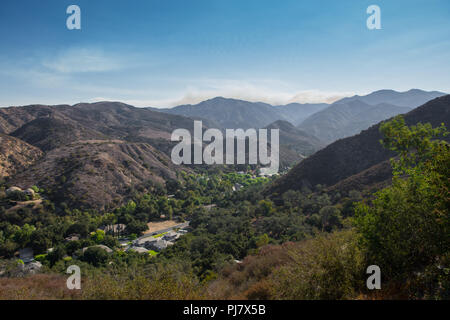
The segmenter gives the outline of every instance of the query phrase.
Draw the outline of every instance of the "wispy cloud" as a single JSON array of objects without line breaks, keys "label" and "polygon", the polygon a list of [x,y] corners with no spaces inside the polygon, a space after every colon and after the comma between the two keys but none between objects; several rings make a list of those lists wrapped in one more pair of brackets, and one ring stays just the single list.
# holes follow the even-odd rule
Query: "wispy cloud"
[{"label": "wispy cloud", "polygon": [[296,90],[292,88],[288,84],[277,81],[265,80],[250,81],[222,79],[210,79],[206,80],[185,81],[192,83],[184,89],[174,93],[166,98],[152,98],[150,92],[145,96],[135,97],[130,99],[125,97],[115,96],[103,97],[96,97],[91,99],[92,102],[101,101],[121,101],[128,104],[140,107],[148,107],[148,106],[161,108],[187,104],[196,104],[209,99],[219,96],[255,102],[263,102],[274,105],[282,105],[295,102],[300,103],[331,103],[345,97],[352,96],[356,92],[320,91],[322,90]]},{"label": "wispy cloud", "polygon": [[[82,101],[119,101],[140,107],[171,107],[183,104],[195,104],[219,96],[255,102],[263,102],[275,105],[281,105],[295,102],[302,103],[331,103],[337,100],[356,93],[304,88],[300,85],[269,78],[245,78],[237,76],[233,79],[229,78],[196,78],[185,74],[181,75],[176,74],[153,76],[151,63],[157,63],[152,59],[145,59],[133,53],[129,55],[109,53],[102,49],[94,48],[79,48],[75,47],[52,53],[30,56],[25,62],[9,65],[3,62],[4,68],[0,68],[0,72],[14,78],[22,83],[24,88],[28,88],[30,92],[38,91],[45,92],[62,103],[74,103]],[[58,94],[54,95],[57,88]]]},{"label": "wispy cloud", "polygon": [[110,55],[105,54],[103,50],[92,48],[71,48],[58,53],[55,57],[47,58],[41,62],[43,66],[51,70],[62,73],[74,73],[97,72],[103,72],[117,70],[121,68],[121,63],[115,58]]}]

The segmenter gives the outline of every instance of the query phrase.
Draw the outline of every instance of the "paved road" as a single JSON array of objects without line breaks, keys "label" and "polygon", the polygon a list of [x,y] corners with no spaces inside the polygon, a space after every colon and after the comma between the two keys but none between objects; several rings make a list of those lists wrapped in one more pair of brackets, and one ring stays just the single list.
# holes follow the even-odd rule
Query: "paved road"
[{"label": "paved road", "polygon": [[179,228],[183,228],[189,226],[189,221],[187,221],[185,222],[180,224],[164,229],[162,229],[148,233],[136,239],[137,240],[139,240],[154,236],[155,235],[171,231],[171,230]]}]

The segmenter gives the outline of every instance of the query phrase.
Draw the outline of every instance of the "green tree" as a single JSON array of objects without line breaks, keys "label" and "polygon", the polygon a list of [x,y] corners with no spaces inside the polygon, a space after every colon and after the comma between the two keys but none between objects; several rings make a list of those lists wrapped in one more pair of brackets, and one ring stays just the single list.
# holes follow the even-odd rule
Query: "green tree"
[{"label": "green tree", "polygon": [[47,232],[45,230],[39,229],[32,234],[30,239],[31,245],[35,253],[44,253],[47,249],[51,247],[52,244],[51,235]]},{"label": "green tree", "polygon": [[105,232],[102,230],[99,229],[94,232],[91,233],[91,239],[97,243],[98,244],[102,243],[104,241],[105,237]]},{"label": "green tree", "polygon": [[32,234],[36,229],[35,227],[28,224],[24,224],[22,227],[18,229],[16,233],[14,235],[14,241],[22,248],[28,245],[30,241]]},{"label": "green tree", "polygon": [[421,272],[428,266],[441,266],[447,267],[443,262],[443,257],[448,254],[450,246],[449,198],[450,182],[448,178],[450,174],[450,156],[449,145],[445,142],[433,138],[448,135],[445,127],[432,128],[429,124],[407,127],[402,117],[397,117],[391,121],[384,123],[379,130],[384,134],[383,144],[398,153],[398,157],[391,160],[394,175],[391,186],[376,193],[371,205],[360,203],[357,207],[356,212],[355,223],[361,237],[361,243],[367,251],[367,262],[381,267],[384,277],[403,281],[407,278],[411,278],[415,272]]},{"label": "green tree", "polygon": [[133,220],[127,224],[126,228],[126,232],[129,234],[134,234],[139,235],[143,232],[149,229],[146,223],[134,220]]},{"label": "green tree", "polygon": [[97,267],[101,266],[102,265],[106,262],[108,258],[108,254],[104,249],[97,247],[89,247],[84,253],[82,259],[82,260],[91,264]]},{"label": "green tree", "polygon": [[57,245],[59,246],[55,247],[52,251],[48,253],[47,258],[50,263],[51,267],[52,266],[57,262],[63,258],[66,254],[66,250],[65,249],[62,245]]},{"label": "green tree", "polygon": [[339,209],[334,206],[326,206],[319,210],[319,215],[321,219],[321,224],[323,229],[327,231],[331,231],[332,228],[336,226],[340,226],[341,224],[341,214]]}]

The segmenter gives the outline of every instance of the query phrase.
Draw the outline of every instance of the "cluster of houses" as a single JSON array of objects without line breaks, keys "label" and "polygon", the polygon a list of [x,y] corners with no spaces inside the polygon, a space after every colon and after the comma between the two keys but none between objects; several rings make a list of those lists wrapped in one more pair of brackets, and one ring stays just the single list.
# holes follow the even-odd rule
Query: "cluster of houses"
[{"label": "cluster of houses", "polygon": [[[148,235],[135,240],[130,244],[127,242],[123,243],[126,251],[131,250],[141,253],[146,253],[151,250],[159,252],[174,244],[177,239],[188,232],[189,221],[177,226],[177,229],[173,229],[166,232],[161,235],[154,236]],[[32,248],[25,248],[20,250],[19,251],[19,257],[23,263],[21,266],[23,272],[32,274],[37,272],[41,269],[42,264],[34,259],[34,254]],[[103,230],[110,234],[120,234],[127,227],[122,224],[115,224],[117,225],[106,226]],[[77,241],[81,238],[79,234],[71,234],[65,238],[65,242]],[[95,245],[92,247],[98,247],[109,253],[114,251],[105,245]],[[52,252],[53,248],[49,248],[46,253]],[[82,248],[82,252],[86,251],[88,247]]]},{"label": "cluster of houses", "polygon": [[132,250],[140,253],[144,253],[150,250],[154,251],[159,252],[174,244],[177,239],[188,232],[186,229],[182,228],[177,231],[173,230],[169,231],[161,236],[157,237],[153,236],[142,237],[138,239],[134,240],[127,250]]}]

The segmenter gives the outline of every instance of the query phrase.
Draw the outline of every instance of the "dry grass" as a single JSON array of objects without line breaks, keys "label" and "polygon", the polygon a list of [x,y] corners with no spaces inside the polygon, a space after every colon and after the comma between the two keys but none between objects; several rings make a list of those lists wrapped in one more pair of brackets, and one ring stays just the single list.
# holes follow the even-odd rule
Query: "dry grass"
[{"label": "dry grass", "polygon": [[69,290],[66,286],[66,277],[59,275],[38,274],[21,278],[0,278],[0,300],[51,300],[76,299],[81,297],[81,293],[77,290]]}]

